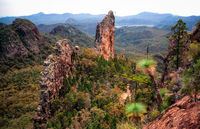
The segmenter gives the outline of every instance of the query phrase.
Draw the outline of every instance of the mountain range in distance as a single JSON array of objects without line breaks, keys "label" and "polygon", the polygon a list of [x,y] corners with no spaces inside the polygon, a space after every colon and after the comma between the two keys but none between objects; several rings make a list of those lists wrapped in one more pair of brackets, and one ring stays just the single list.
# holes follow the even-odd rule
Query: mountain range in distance
[{"label": "mountain range in distance", "polygon": [[[200,16],[188,16],[190,17],[175,16],[171,14],[163,14],[144,12],[137,15],[125,16],[115,16],[116,21],[115,26],[115,51],[120,52],[126,51],[126,54],[132,57],[139,57],[138,53],[142,55],[144,54],[147,45],[149,44],[151,54],[166,52],[169,41],[166,37],[170,32],[170,28],[176,23],[178,19],[182,18],[186,23],[189,30],[193,30],[192,29],[199,20],[200,22]],[[73,14],[69,13],[61,14],[49,14],[39,13],[32,15],[28,16],[14,17],[8,17],[0,18],[0,28],[4,27],[7,24],[11,24],[16,18],[20,18],[27,19],[34,23],[47,41],[53,43],[54,40],[64,38],[69,38],[73,45],[78,45],[82,47],[92,47],[93,45],[94,37],[97,23],[102,20],[105,15],[103,14],[99,15],[83,14]],[[74,33],[68,33],[72,31]],[[51,33],[53,31],[56,33]]]},{"label": "mountain range in distance", "polygon": [[[50,24],[67,23],[91,35],[94,35],[95,28],[97,24],[97,22],[101,21],[105,15],[106,14],[94,15],[86,13],[76,14],[69,13],[59,14],[45,14],[41,12],[40,13],[27,16],[11,17],[4,17],[0,18],[0,23],[9,24],[10,24],[17,18],[22,18],[27,19],[31,21],[35,24],[37,25],[41,24],[45,24],[49,25]],[[115,25],[118,26],[132,26],[137,25],[153,26],[161,28],[170,29],[170,26],[173,26],[180,19],[182,19],[186,23],[189,30],[193,30],[192,29],[199,20],[200,22],[200,16],[180,16],[169,14],[163,14],[147,12],[143,12],[136,15],[124,16],[115,16],[116,21]]]}]

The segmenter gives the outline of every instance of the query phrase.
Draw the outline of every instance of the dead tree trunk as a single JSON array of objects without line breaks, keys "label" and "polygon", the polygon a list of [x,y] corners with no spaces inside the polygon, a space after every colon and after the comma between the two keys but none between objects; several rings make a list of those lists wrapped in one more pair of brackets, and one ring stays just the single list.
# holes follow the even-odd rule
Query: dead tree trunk
[{"label": "dead tree trunk", "polygon": [[148,74],[150,77],[153,84],[153,88],[154,88],[156,94],[158,107],[160,111],[160,107],[162,102],[162,98],[160,92],[159,92],[157,83],[154,77],[151,73],[152,72],[148,72]]},{"label": "dead tree trunk", "polygon": [[168,73],[168,67],[169,59],[168,61],[169,55],[169,54],[164,58],[163,62],[164,68],[163,66],[163,71],[161,77],[160,83],[160,87],[164,87],[163,86],[165,80],[165,77]]}]

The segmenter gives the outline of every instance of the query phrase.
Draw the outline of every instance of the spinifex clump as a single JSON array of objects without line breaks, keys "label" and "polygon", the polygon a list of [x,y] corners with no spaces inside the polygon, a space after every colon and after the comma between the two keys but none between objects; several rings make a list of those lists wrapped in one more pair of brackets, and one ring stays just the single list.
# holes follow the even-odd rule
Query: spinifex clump
[{"label": "spinifex clump", "polygon": [[127,105],[125,109],[125,110],[127,114],[130,119],[135,119],[136,123],[139,123],[141,119],[142,114],[146,112],[146,106],[141,103],[134,103]]},{"label": "spinifex clump", "polygon": [[154,75],[156,65],[154,61],[152,60],[145,59],[145,60],[140,61],[139,63],[139,67],[143,69],[142,70],[144,71],[144,73],[150,74],[149,73],[153,75]]}]

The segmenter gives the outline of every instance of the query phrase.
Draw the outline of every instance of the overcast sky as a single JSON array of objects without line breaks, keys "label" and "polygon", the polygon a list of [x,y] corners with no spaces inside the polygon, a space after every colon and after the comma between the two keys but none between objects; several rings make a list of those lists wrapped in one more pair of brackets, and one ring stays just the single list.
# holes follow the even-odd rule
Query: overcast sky
[{"label": "overcast sky", "polygon": [[50,13],[76,13],[74,14],[81,13],[102,14],[106,14],[109,10],[113,10],[116,14],[115,15],[121,16],[137,14],[144,11],[154,12],[161,13],[171,13],[175,15],[187,16],[192,15],[200,15],[200,0],[0,0],[0,17],[5,16],[19,16],[26,15],[35,14],[39,12]]}]

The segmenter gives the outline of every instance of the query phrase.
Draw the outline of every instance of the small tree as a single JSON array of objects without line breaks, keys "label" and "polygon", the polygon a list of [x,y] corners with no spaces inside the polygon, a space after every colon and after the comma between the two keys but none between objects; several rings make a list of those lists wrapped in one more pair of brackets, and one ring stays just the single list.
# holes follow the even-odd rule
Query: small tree
[{"label": "small tree", "polygon": [[180,19],[177,23],[177,24],[172,27],[171,30],[173,33],[169,38],[171,41],[168,48],[168,52],[166,56],[165,57],[159,56],[161,55],[156,55],[156,58],[161,59],[163,61],[163,65],[164,65],[162,74],[161,76],[160,85],[162,88],[164,83],[165,77],[169,72],[170,69],[168,68],[173,68],[173,66],[171,67],[168,66],[176,64],[175,65],[176,69],[178,69],[179,68],[181,63],[182,63],[182,58],[181,58],[184,53],[184,49],[186,49],[186,45],[188,37],[186,25],[186,23],[185,23]]},{"label": "small tree", "polygon": [[182,63],[181,55],[183,52],[185,45],[186,47],[185,41],[187,41],[186,39],[187,35],[187,31],[186,24],[182,19],[179,19],[176,25],[171,28],[171,31],[173,31],[173,34],[171,36],[171,47],[173,55],[171,55],[171,59],[174,60],[175,60],[176,68],[177,70],[180,66],[181,61]]},{"label": "small tree", "polygon": [[147,58],[148,60],[149,52],[149,44],[148,42],[147,49]]}]

